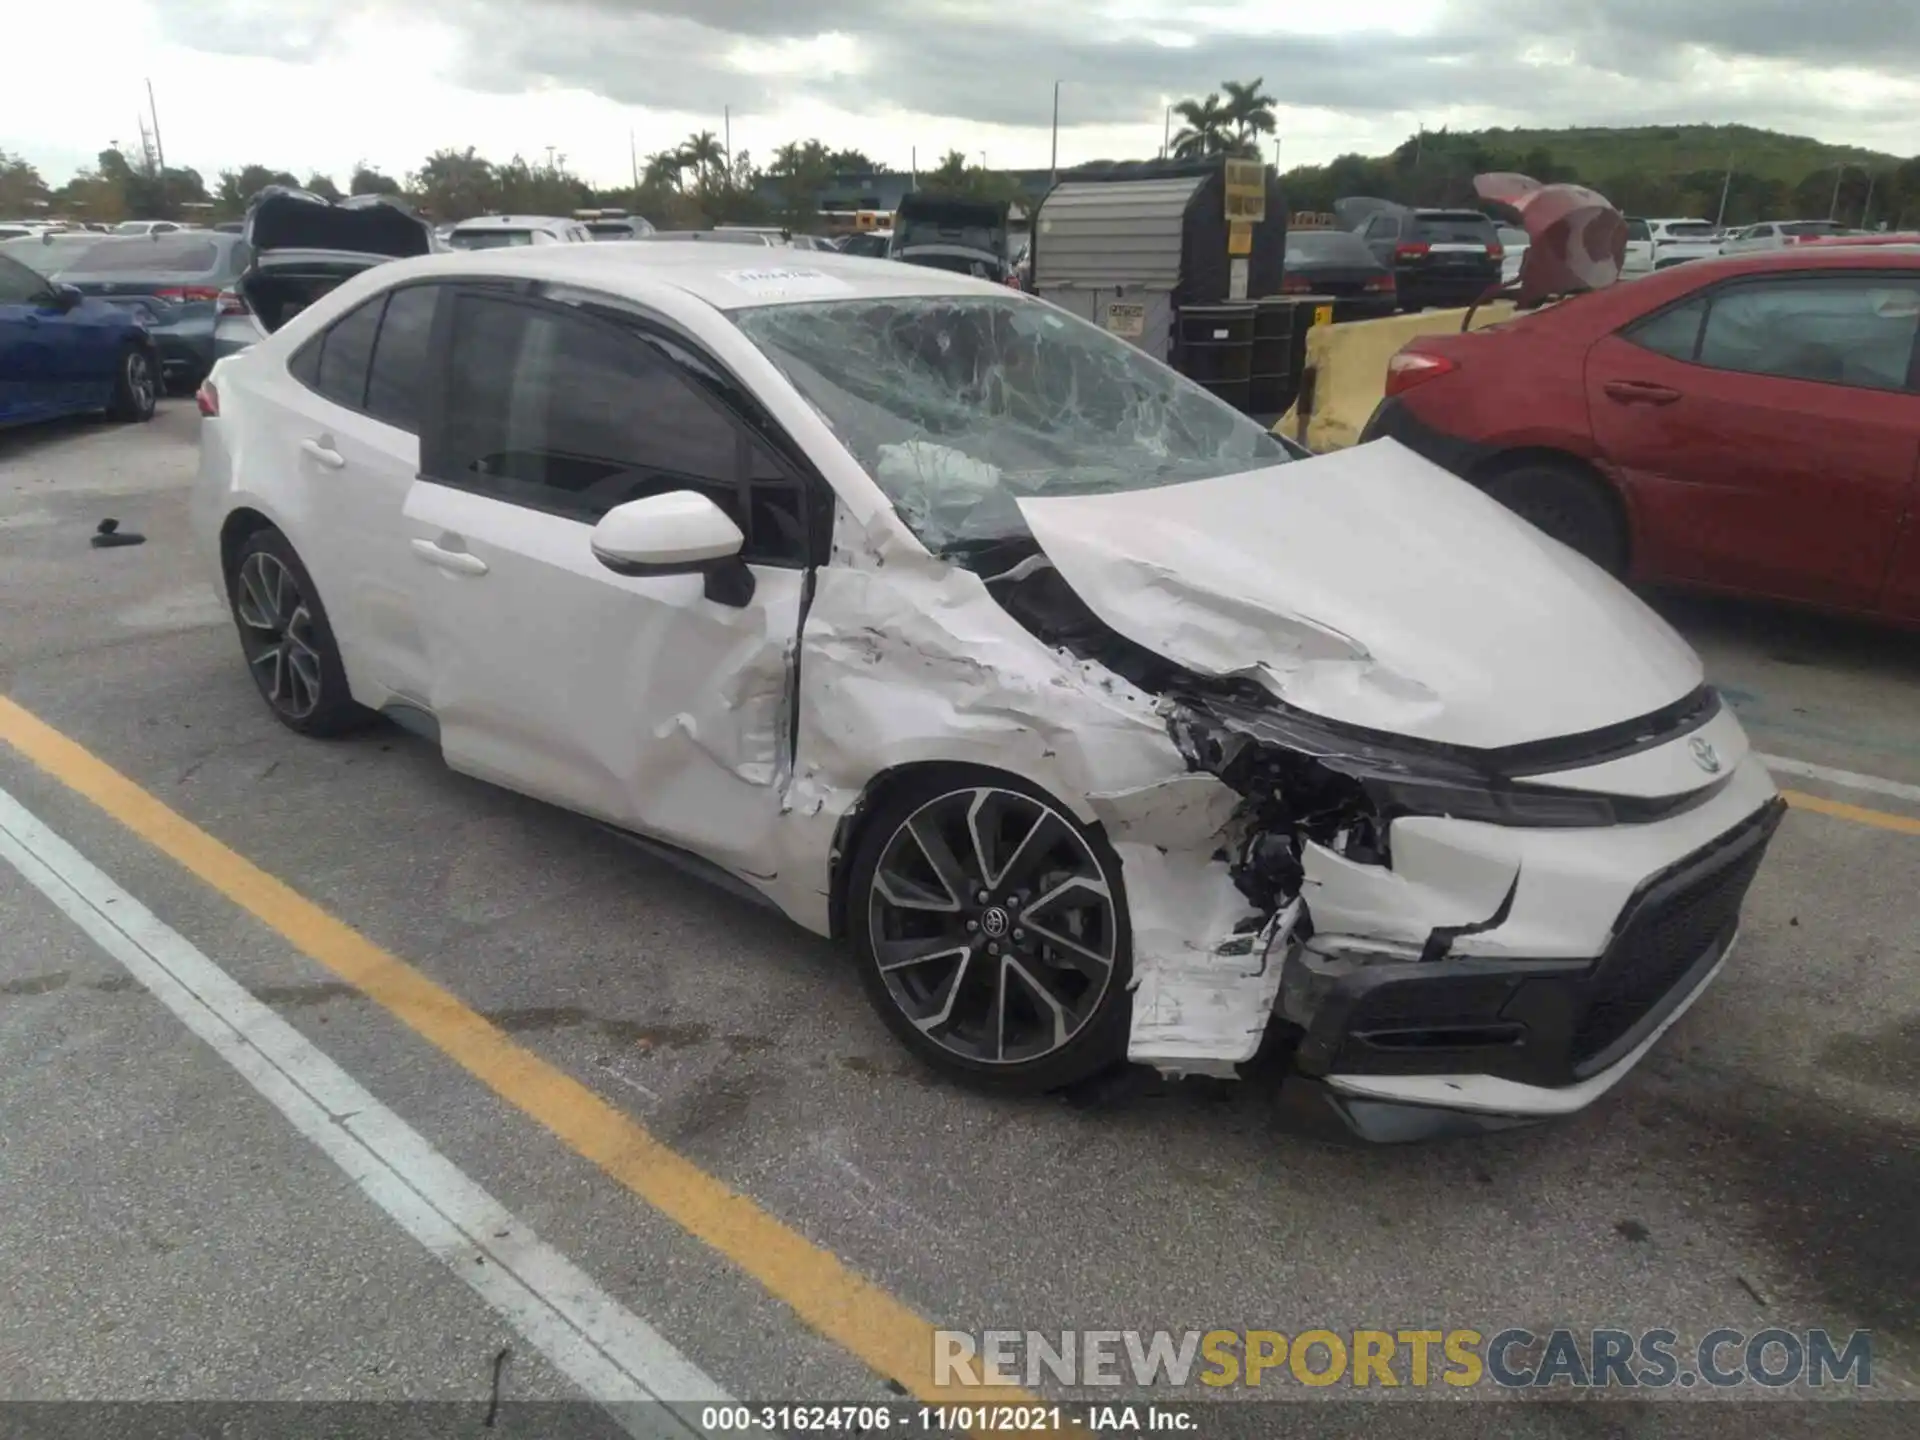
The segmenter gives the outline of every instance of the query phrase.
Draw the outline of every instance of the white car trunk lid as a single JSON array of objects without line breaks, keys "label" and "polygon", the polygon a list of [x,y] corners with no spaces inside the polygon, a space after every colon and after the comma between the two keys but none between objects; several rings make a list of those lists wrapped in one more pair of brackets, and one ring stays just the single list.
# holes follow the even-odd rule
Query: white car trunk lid
[{"label": "white car trunk lid", "polygon": [[1101,619],[1128,638],[1201,674],[1253,676],[1299,709],[1351,725],[1443,743],[1494,748],[1590,731],[1649,714],[1685,696],[1703,680],[1698,658],[1671,628],[1618,582],[1468,485],[1390,440],[1235,476],[1117,494],[1021,500],[1022,514],[1051,563]]}]

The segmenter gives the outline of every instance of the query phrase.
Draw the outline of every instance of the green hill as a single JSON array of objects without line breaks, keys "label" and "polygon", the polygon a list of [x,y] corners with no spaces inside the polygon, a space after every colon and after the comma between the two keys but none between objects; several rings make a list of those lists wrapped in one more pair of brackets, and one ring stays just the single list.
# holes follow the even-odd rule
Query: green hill
[{"label": "green hill", "polygon": [[1493,129],[1462,133],[1461,138],[1475,140],[1490,150],[1524,153],[1544,149],[1559,162],[1587,176],[1636,172],[1678,177],[1701,170],[1725,170],[1731,160],[1734,168],[1765,180],[1796,186],[1811,172],[1845,162],[1873,169],[1890,169],[1899,165],[1902,157],[1739,125],[1689,125],[1621,128],[1580,127],[1561,129]]},{"label": "green hill", "polygon": [[1920,156],[1911,159],[1738,125],[1684,125],[1613,128],[1442,130],[1411,136],[1388,156],[1344,155],[1324,166],[1297,167],[1285,176],[1290,209],[1326,211],[1339,196],[1371,195],[1416,205],[1474,204],[1473,175],[1489,170],[1517,170],[1544,181],[1577,182],[1598,190],[1627,214],[1722,216],[1729,225],[1765,219],[1834,216],[1851,224],[1920,225]]}]

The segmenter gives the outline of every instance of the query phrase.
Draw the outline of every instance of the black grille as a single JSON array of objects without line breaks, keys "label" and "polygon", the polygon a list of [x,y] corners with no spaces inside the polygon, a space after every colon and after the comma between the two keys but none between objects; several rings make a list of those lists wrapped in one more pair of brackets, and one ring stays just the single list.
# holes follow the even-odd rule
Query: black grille
[{"label": "black grille", "polygon": [[1384,984],[1368,992],[1354,1009],[1347,1022],[1350,1032],[1392,1031],[1402,1029],[1446,1029],[1490,1024],[1498,1020],[1518,981],[1502,977],[1453,977]]},{"label": "black grille", "polygon": [[1753,824],[1718,842],[1706,855],[1693,857],[1652,885],[1635,903],[1594,978],[1587,1007],[1574,1033],[1573,1054],[1576,1065],[1615,1043],[1653,1009],[1709,950],[1727,941],[1736,925],[1744,897],[1760,865],[1778,818],[1778,808],[1768,807]]}]

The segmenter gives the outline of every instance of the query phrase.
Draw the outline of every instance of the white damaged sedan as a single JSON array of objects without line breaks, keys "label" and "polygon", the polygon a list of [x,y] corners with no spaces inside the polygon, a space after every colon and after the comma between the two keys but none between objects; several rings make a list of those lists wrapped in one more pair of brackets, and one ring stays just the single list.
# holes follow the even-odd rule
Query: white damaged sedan
[{"label": "white damaged sedan", "polygon": [[1782,802],[1687,645],[1622,586],[1473,489],[1389,441],[1309,459],[1129,344],[1051,305],[953,274],[819,253],[792,264],[664,243],[482,252],[390,262],[348,281],[207,381],[195,520],[210,578],[232,609],[246,663],[276,716],[301,733],[328,736],[378,713],[435,741],[453,768],[587,814],[849,946],[874,1006],[905,1045],[942,1070],[1016,1089],[1056,1088],[1127,1060],[1172,1074],[1232,1075],[1270,1036],[1359,1133],[1381,1138],[1568,1114],[1621,1078],[1724,965]]}]

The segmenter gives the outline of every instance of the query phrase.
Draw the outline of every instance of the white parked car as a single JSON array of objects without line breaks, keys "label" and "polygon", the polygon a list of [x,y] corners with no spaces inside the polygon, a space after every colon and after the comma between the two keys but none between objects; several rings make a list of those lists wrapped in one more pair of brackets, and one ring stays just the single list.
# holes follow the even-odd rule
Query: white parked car
[{"label": "white parked car", "polygon": [[444,238],[445,245],[455,250],[473,250],[584,243],[595,243],[595,236],[585,223],[571,218],[521,215],[486,215],[458,222]]},{"label": "white parked car", "polygon": [[1720,231],[1713,223],[1700,219],[1640,219],[1628,218],[1628,239],[1622,273],[1623,278],[1648,274],[1656,270],[1719,254],[1721,240]]},{"label": "white parked car", "polygon": [[1172,1073],[1233,1074],[1272,1029],[1294,1044],[1294,1067],[1366,1135],[1559,1115],[1584,1107],[1624,1076],[1728,960],[1744,895],[1784,808],[1686,643],[1624,587],[1499,504],[1390,440],[1310,459],[1124,340],[1038,300],[945,271],[843,257],[656,242],[437,255],[367,268],[214,372],[202,391],[202,463],[191,506],[208,578],[232,610],[245,663],[273,714],[301,734],[335,734],[380,713],[433,740],[451,767],[597,818],[848,944],[872,1003],[907,1048],[950,1073],[1011,1089],[1055,1088],[1128,1059]]},{"label": "white parked car", "polygon": [[1804,239],[1851,234],[1850,228],[1831,220],[1771,221],[1749,226],[1730,234],[1720,245],[1719,254],[1741,254],[1783,249]]}]

